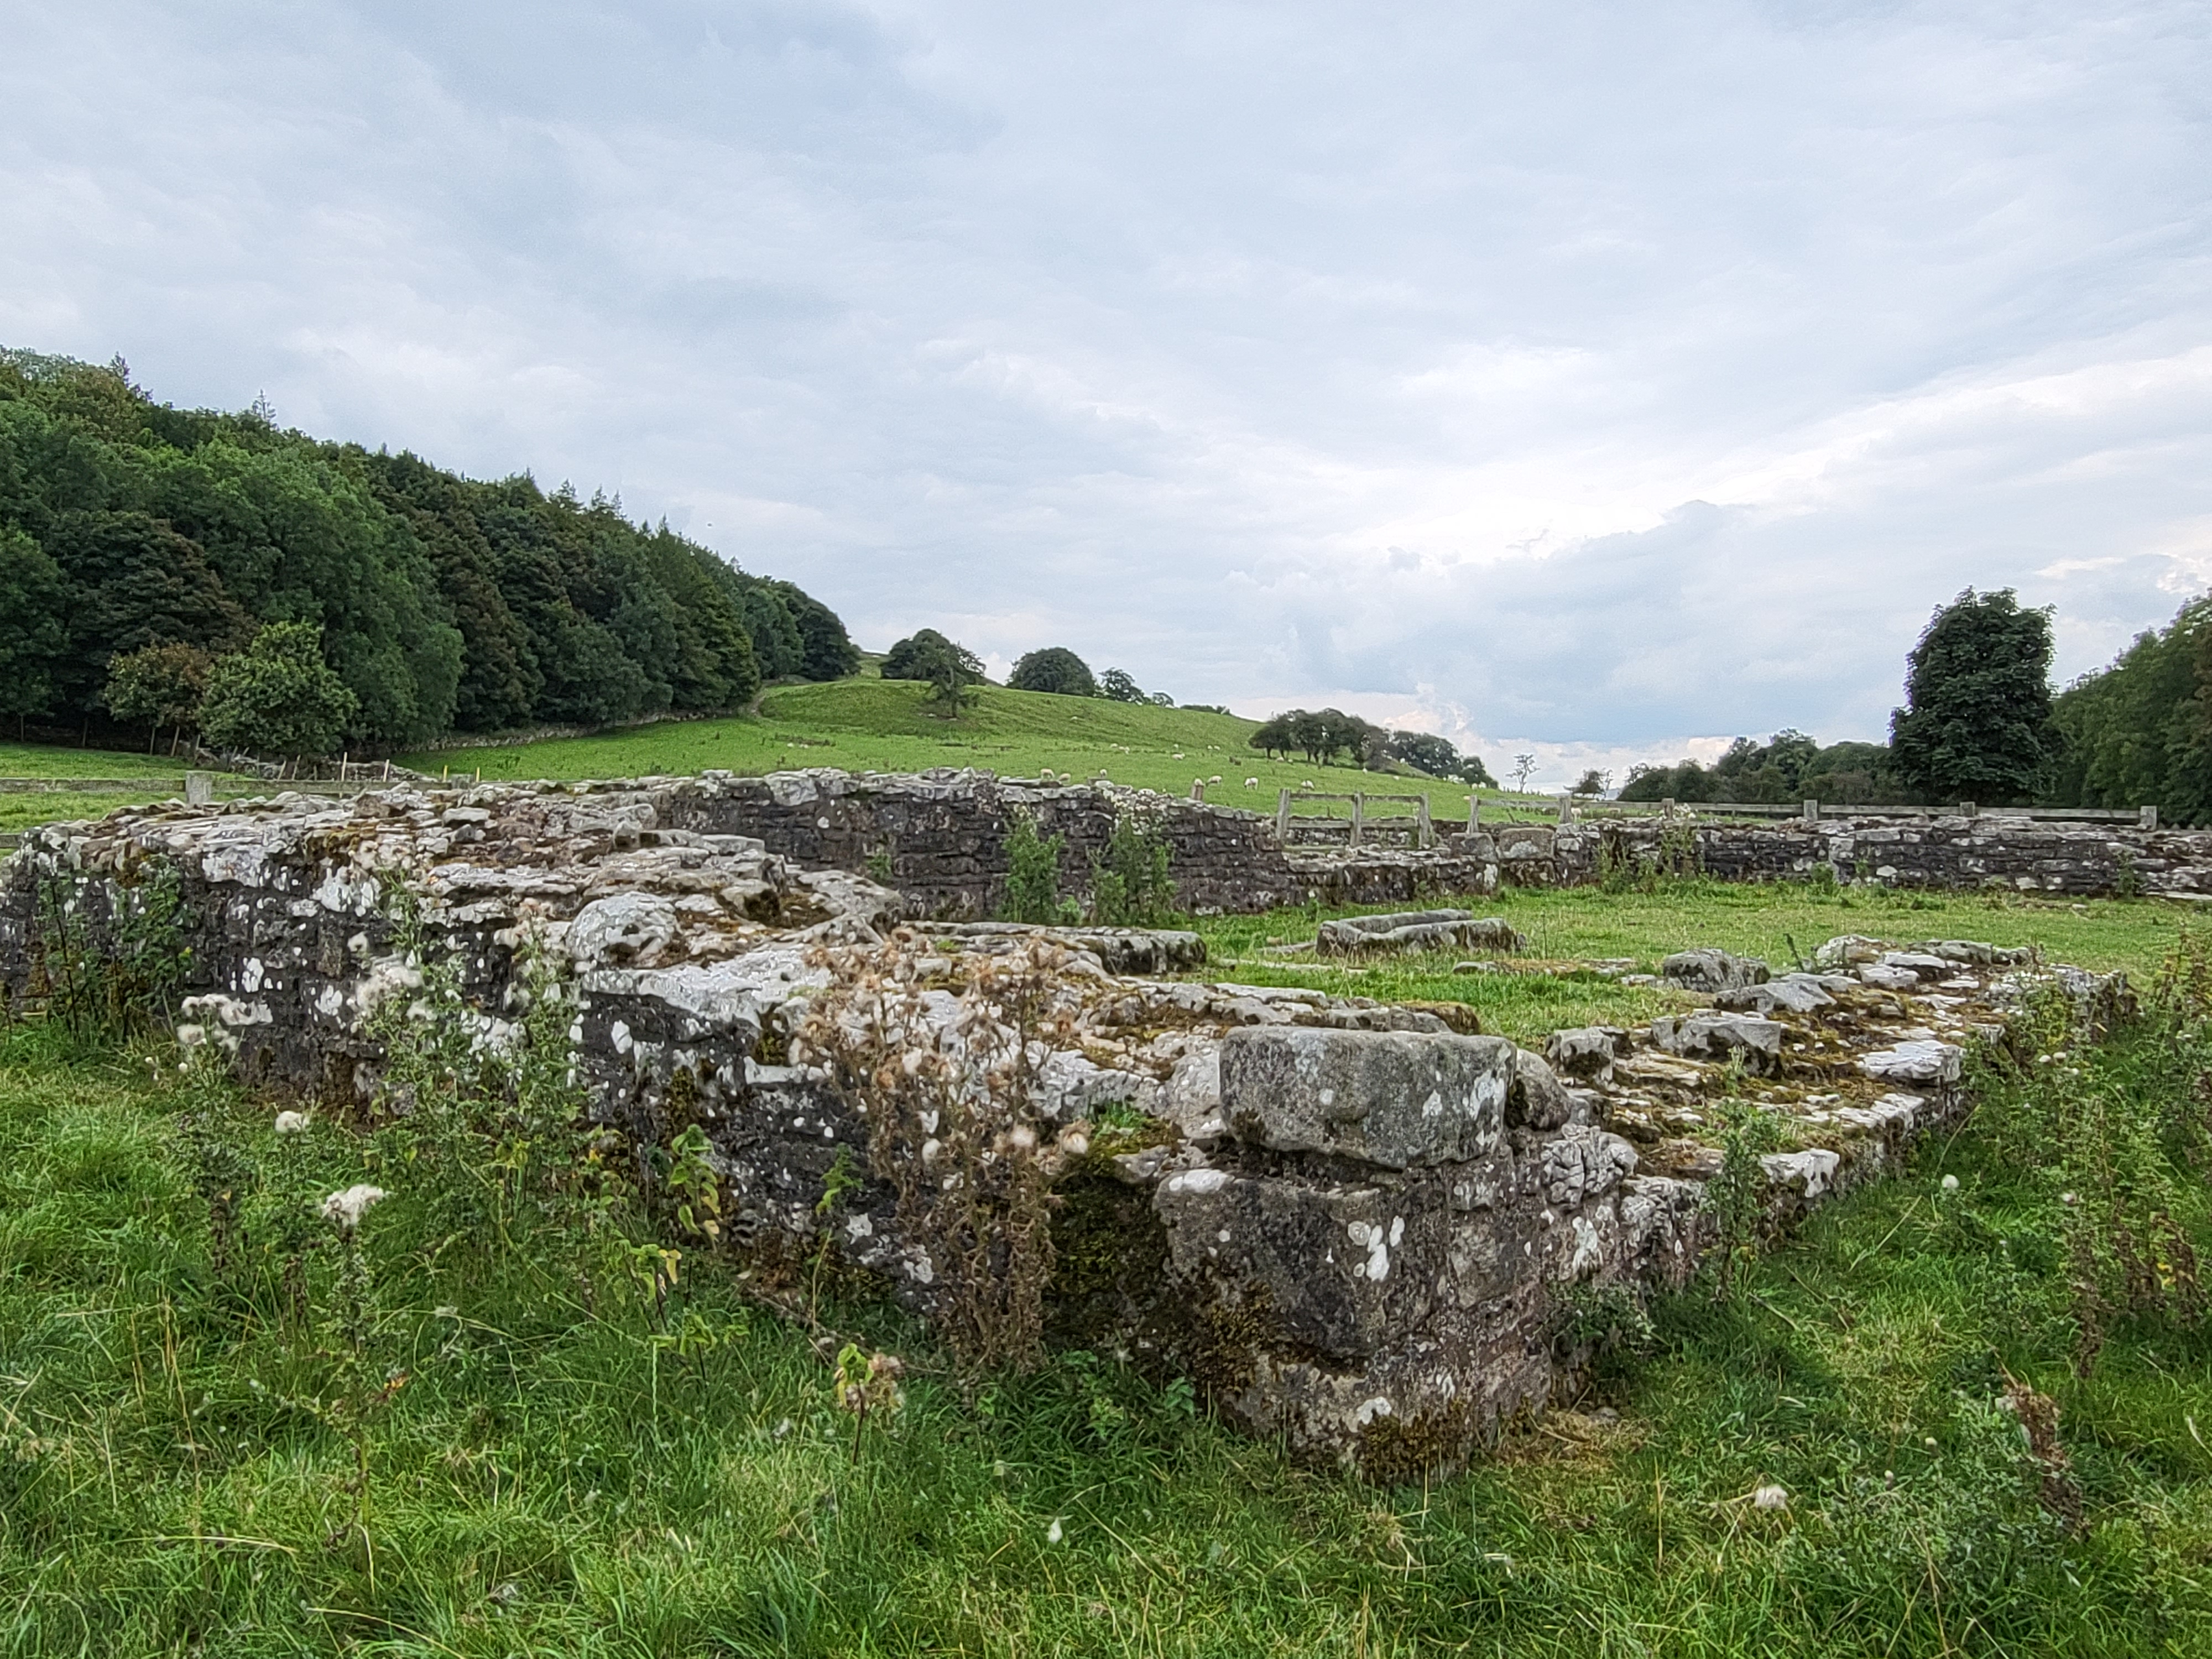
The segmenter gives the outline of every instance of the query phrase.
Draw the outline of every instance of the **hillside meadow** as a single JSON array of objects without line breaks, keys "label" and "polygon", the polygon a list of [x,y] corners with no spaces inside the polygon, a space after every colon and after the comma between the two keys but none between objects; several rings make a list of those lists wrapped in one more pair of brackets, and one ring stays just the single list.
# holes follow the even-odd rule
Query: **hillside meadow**
[{"label": "hillside meadow", "polygon": [[[1469,790],[1458,781],[1364,772],[1355,767],[1268,760],[1248,743],[1258,723],[1231,715],[982,686],[973,708],[951,719],[927,701],[927,688],[917,682],[858,678],[825,684],[779,686],[763,695],[757,716],[665,722],[587,737],[428,751],[404,757],[404,763],[436,776],[447,769],[493,779],[570,779],[695,773],[716,768],[749,775],[816,766],[860,771],[915,771],[942,767],[983,769],[1005,776],[1036,777],[1048,769],[1084,781],[1103,775],[1116,783],[1187,797],[1194,781],[1206,781],[1209,801],[1273,814],[1279,789],[1426,794],[1439,824],[1464,823]],[[1376,816],[1408,816],[1411,805],[1376,803]]]}]

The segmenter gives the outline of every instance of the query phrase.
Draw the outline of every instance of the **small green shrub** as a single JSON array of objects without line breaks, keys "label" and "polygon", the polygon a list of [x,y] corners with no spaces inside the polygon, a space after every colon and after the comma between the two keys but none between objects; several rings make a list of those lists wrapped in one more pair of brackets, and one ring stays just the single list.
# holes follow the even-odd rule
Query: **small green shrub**
[{"label": "small green shrub", "polygon": [[1715,1240],[1712,1259],[1716,1278],[1714,1294],[1717,1301],[1731,1296],[1740,1261],[1756,1251],[1766,1215],[1766,1180],[1762,1158],[1782,1143],[1781,1126],[1774,1115],[1741,1098],[1726,1098],[1717,1103],[1722,1124],[1721,1146],[1723,1159],[1719,1171],[1705,1186],[1700,1206],[1714,1219]]},{"label": "small green shrub", "polygon": [[1118,816],[1103,858],[1092,859],[1091,920],[1107,925],[1154,927],[1166,925],[1179,915],[1178,897],[1170,871],[1172,848],[1159,824],[1133,814]]},{"label": "small green shrub", "polygon": [[1007,921],[1041,925],[1063,924],[1078,919],[1080,913],[1072,900],[1064,899],[1060,892],[1060,862],[1065,835],[1040,836],[1034,815],[1018,807],[1013,811],[1006,844],[1008,868],[1001,916]]}]

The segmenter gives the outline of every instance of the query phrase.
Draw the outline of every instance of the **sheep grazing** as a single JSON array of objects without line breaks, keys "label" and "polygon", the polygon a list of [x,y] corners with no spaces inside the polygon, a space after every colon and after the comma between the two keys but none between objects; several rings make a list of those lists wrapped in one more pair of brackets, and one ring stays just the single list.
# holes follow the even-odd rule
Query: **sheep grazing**
[{"label": "sheep grazing", "polygon": [[1259,787],[1260,780],[1255,777],[1249,777],[1245,780],[1244,786],[1248,788],[1255,788]]}]

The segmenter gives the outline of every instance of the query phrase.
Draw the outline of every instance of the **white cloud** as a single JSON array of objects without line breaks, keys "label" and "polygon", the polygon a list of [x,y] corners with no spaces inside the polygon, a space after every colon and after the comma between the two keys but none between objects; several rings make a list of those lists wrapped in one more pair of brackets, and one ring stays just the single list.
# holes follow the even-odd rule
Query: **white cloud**
[{"label": "white cloud", "polygon": [[1059,641],[1190,700],[1340,705],[1601,769],[1786,723],[1832,737],[1880,735],[1911,641],[1932,607],[1969,583],[2057,606],[2063,672],[2092,666],[2212,575],[2212,186],[2201,99],[2212,52],[2193,5],[1521,7],[1125,6],[1073,11],[964,0],[295,8],[116,4],[25,11],[1,60],[1,340],[101,359],[119,349],[161,396],[236,406],[265,389],[288,421],[486,473],[571,478],[820,592],[872,643],[938,624],[999,663]]}]

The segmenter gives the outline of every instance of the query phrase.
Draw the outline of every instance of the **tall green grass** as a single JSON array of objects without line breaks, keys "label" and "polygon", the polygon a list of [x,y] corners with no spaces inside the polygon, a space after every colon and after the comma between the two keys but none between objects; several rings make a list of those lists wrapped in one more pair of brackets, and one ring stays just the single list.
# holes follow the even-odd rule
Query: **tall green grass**
[{"label": "tall green grass", "polygon": [[[2212,1651],[2212,1346],[2204,1330],[2160,1314],[2116,1316],[2083,1377],[2049,1178],[2000,1133],[2017,1110],[1925,1146],[1902,1176],[1830,1207],[1716,1304],[1704,1286],[1657,1307],[1650,1345],[1606,1361],[1581,1407],[1521,1430],[1471,1474],[1394,1491],[1288,1465],[1275,1447],[1227,1433],[1181,1388],[1146,1381],[1109,1355],[1062,1355],[1035,1376],[959,1382],[915,1330],[877,1309],[832,1309],[830,1323],[908,1358],[904,1409],[860,1434],[831,1401],[830,1366],[804,1333],[748,1304],[738,1263],[712,1249],[686,1250],[665,1309],[561,1231],[518,1233],[489,1224],[435,1150],[330,1120],[280,1139],[271,1103],[176,1074],[173,1057],[64,1050],[56,1032],[16,1027],[0,1047],[0,1650],[14,1655],[1404,1654],[2176,1654]],[[333,1249],[309,1251],[310,1319],[289,1322],[274,1269],[286,1207],[364,1180],[391,1190],[362,1227],[375,1290],[369,1354],[391,1396],[370,1423],[368,1489],[353,1490]],[[1994,1403],[2008,1374],[2054,1395],[2083,1511],[2077,1531],[2041,1507],[2021,1430]],[[2128,1090],[2185,1085],[2202,1054],[2150,1030],[2091,1060]],[[222,1274],[210,1262],[210,1194],[242,1218]],[[1789,1493],[1781,1510],[1748,1501],[1770,1482]]]}]

